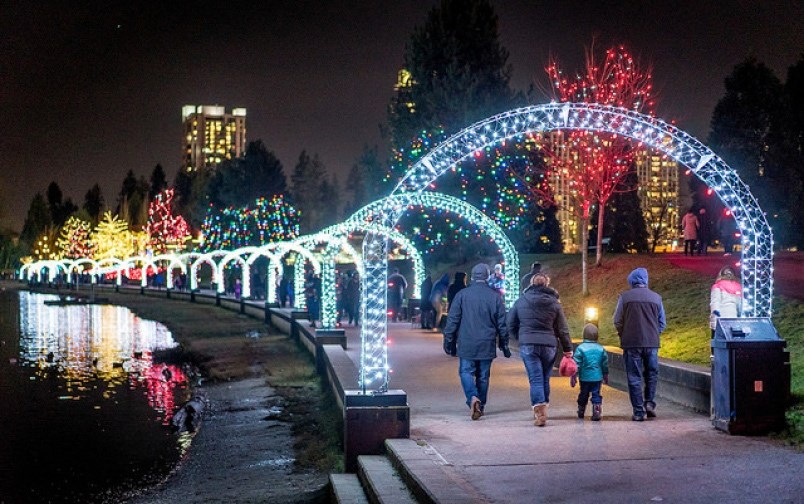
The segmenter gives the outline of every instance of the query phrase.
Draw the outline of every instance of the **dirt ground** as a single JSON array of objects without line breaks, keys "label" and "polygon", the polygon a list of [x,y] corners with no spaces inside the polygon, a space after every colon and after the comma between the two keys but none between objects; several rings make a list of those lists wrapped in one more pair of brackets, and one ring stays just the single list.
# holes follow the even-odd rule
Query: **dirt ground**
[{"label": "dirt ground", "polygon": [[327,487],[328,473],[339,470],[342,458],[338,435],[342,422],[332,399],[322,392],[320,380],[309,355],[286,336],[271,333],[261,321],[212,306],[127,294],[103,293],[113,303],[129,307],[141,317],[165,323],[182,348],[164,355],[164,359],[194,363],[201,372],[195,379],[194,396],[201,396],[207,404],[199,430],[180,439],[187,449],[179,465],[168,478],[156,487],[142,490],[125,501],[135,504],[188,503],[303,503],[328,501]]}]

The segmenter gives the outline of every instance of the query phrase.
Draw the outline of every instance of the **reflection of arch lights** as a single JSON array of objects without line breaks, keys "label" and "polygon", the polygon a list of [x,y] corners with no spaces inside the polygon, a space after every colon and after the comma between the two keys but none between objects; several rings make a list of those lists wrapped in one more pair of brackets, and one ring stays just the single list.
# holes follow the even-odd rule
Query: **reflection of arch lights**
[{"label": "reflection of arch lights", "polygon": [[[743,297],[746,303],[745,316],[771,316],[773,243],[771,230],[764,215],[752,194],[733,169],[702,143],[679,129],[658,119],[622,108],[584,103],[554,103],[516,109],[478,122],[455,134],[437,146],[418,161],[405,175],[391,194],[397,200],[383,207],[373,219],[392,227],[401,215],[408,200],[423,192],[441,175],[487,147],[508,140],[523,140],[527,134],[558,130],[578,130],[610,133],[633,139],[666,155],[675,161],[688,167],[705,183],[714,190],[732,212],[742,234],[742,273]],[[367,300],[363,315],[361,366],[361,384],[364,390],[369,384],[379,383],[379,390],[386,390],[388,381],[386,299],[384,295],[387,268],[386,245],[383,237],[370,232],[363,244],[365,274],[363,287]]]}]

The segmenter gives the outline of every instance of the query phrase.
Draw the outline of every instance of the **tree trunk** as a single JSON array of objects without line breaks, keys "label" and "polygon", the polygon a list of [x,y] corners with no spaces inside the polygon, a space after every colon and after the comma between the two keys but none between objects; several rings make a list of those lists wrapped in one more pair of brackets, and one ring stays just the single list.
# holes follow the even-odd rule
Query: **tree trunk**
[{"label": "tree trunk", "polygon": [[596,267],[602,266],[602,260],[603,246],[602,242],[603,236],[604,214],[605,206],[605,202],[600,202],[599,205],[597,231],[596,264],[595,262]]},{"label": "tree trunk", "polygon": [[581,239],[582,265],[582,292],[584,296],[589,294],[587,282],[588,245],[589,237],[588,222],[589,220],[588,215],[582,218],[580,222],[582,234]]}]

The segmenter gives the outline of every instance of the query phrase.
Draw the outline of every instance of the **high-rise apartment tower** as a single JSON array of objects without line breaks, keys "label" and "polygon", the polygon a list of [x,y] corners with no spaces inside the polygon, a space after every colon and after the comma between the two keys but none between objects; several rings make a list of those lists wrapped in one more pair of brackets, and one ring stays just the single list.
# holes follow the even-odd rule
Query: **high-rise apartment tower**
[{"label": "high-rise apartment tower", "polygon": [[186,171],[190,172],[205,167],[218,165],[224,160],[238,157],[244,153],[246,145],[246,108],[235,108],[228,114],[222,106],[196,105],[185,105],[182,109],[182,116],[184,131],[182,165]]}]

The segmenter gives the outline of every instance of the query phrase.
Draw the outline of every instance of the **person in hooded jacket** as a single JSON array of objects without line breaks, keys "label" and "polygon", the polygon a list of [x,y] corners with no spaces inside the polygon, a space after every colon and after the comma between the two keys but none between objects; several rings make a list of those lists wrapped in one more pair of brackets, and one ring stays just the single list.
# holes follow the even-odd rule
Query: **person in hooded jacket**
[{"label": "person in hooded jacket", "polygon": [[444,273],[440,279],[433,285],[429,299],[429,303],[434,314],[434,328],[437,329],[440,327],[441,318],[444,313],[444,309],[443,298],[447,297],[449,286],[449,279],[448,274]]},{"label": "person in hooded jacket", "polygon": [[421,325],[422,329],[433,329],[433,319],[434,317],[431,305],[429,301],[433,285],[431,274],[427,274],[420,288],[421,294],[420,307]]},{"label": "person in hooded jacket", "polygon": [[510,358],[511,354],[508,345],[508,335],[505,319],[505,309],[501,298],[487,283],[490,272],[486,264],[480,263],[473,267],[471,275],[472,281],[468,287],[458,292],[449,308],[448,320],[444,332],[444,349],[447,354],[459,357],[459,376],[470,412],[472,420],[479,420],[484,414],[488,393],[491,364],[496,355],[496,347],[500,348],[506,358]]},{"label": "person in hooded jacket", "polygon": [[646,416],[651,418],[656,416],[655,394],[658,381],[658,350],[660,346],[660,335],[666,327],[666,318],[661,296],[648,288],[648,271],[644,268],[636,268],[627,276],[631,289],[620,294],[613,318],[614,325],[620,338],[620,345],[622,349],[628,383],[629,395],[633,410],[632,421],[644,421]]},{"label": "person in hooded jacket", "polygon": [[546,426],[550,392],[550,377],[557,352],[557,341],[560,341],[564,357],[571,358],[573,354],[567,321],[555,290],[549,287],[550,278],[541,272],[531,277],[531,285],[515,303],[507,318],[508,335],[519,340],[520,354],[524,364],[530,385],[530,402],[534,417],[534,425],[541,427]]},{"label": "person in hooded jacket", "polygon": [[452,284],[450,284],[447,294],[448,306],[451,305],[455,296],[458,292],[466,287],[466,272],[456,272],[454,275],[454,279]]},{"label": "person in hooded jacket", "polygon": [[734,318],[739,317],[741,313],[742,303],[742,286],[738,280],[736,275],[730,267],[726,266],[721,269],[714,284],[711,289],[710,294],[710,327],[713,338],[717,322],[719,317]]}]

